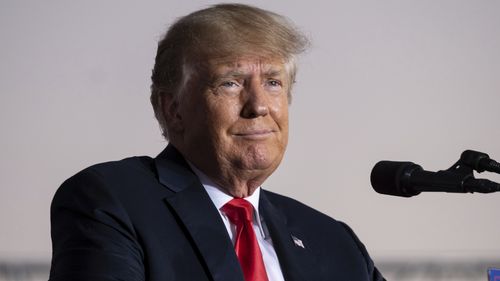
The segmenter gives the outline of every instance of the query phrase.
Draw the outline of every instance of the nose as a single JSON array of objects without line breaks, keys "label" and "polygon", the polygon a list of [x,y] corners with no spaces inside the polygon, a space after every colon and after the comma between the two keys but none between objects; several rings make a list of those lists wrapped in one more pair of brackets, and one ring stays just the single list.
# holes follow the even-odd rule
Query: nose
[{"label": "nose", "polygon": [[263,87],[260,83],[251,83],[246,91],[246,95],[244,95],[244,103],[241,114],[245,118],[255,118],[269,114],[268,96]]}]

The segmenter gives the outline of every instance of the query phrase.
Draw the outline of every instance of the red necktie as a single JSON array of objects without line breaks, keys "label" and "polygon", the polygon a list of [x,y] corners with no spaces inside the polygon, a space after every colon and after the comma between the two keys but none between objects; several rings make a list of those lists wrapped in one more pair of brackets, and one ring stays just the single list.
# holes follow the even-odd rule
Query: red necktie
[{"label": "red necktie", "polygon": [[241,198],[234,198],[222,207],[222,211],[226,214],[229,219],[236,227],[236,233],[235,250],[244,274],[245,281],[268,281],[267,275],[263,261],[262,256],[255,234],[252,224],[253,218],[253,206],[247,201]]}]

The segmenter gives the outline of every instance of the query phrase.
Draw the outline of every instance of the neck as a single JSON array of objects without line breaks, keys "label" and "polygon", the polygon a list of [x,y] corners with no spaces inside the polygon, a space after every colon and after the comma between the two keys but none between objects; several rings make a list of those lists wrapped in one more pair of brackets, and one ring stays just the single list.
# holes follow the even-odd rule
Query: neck
[{"label": "neck", "polygon": [[261,186],[265,179],[265,177],[262,178],[258,176],[250,177],[247,172],[247,177],[242,177],[238,170],[234,170],[229,174],[224,174],[221,170],[214,174],[209,171],[202,170],[196,165],[188,160],[188,162],[191,167],[202,181],[211,181],[213,185],[217,186],[220,190],[229,195],[236,198],[244,198],[250,196]]},{"label": "neck", "polygon": [[[210,181],[225,193],[233,197],[238,198],[244,198],[252,195],[258,187],[260,187],[264,181],[266,177],[253,176],[253,177],[246,173],[240,173],[240,171],[235,169],[231,170],[231,173],[224,173],[223,170],[216,170],[216,172],[208,170],[201,170],[198,165],[195,165],[195,163],[189,162],[190,165],[195,171],[198,176],[203,178],[203,177]],[[242,176],[244,174],[247,176]]]},{"label": "neck", "polygon": [[239,178],[233,177],[235,178],[227,178],[229,179],[219,177],[215,178],[209,178],[222,188],[224,192],[236,198],[244,198],[249,196],[253,194],[256,189],[262,184],[263,180],[253,179],[246,180]]}]

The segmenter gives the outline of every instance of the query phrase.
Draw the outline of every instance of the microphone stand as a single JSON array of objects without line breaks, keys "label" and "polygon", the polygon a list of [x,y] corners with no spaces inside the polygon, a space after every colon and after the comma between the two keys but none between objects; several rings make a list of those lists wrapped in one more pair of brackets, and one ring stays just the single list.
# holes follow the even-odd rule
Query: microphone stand
[{"label": "microphone stand", "polygon": [[484,153],[471,150],[466,150],[461,155],[460,159],[446,171],[438,171],[444,174],[451,174],[455,176],[460,176],[462,180],[461,185],[463,192],[471,192],[488,193],[500,191],[500,184],[486,179],[475,179],[473,172],[474,170],[480,173],[484,171],[488,171],[500,174],[500,163],[490,159],[488,155]]}]

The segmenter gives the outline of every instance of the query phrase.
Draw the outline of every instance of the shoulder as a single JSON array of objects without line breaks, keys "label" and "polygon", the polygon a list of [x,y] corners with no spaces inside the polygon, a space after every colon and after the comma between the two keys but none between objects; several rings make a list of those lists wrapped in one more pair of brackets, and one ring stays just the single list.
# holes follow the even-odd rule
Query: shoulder
[{"label": "shoulder", "polygon": [[69,178],[63,182],[54,195],[53,203],[58,202],[64,203],[89,201],[98,202],[115,197],[123,197],[130,196],[137,187],[147,185],[156,182],[156,173],[154,167],[154,161],[151,157],[143,156],[124,158],[123,160],[106,162],[93,165],[82,170]]},{"label": "shoulder", "polygon": [[152,158],[147,156],[135,156],[116,161],[112,161],[95,164],[84,169],[67,179],[63,184],[80,180],[91,179],[103,181],[126,181],[131,178],[135,178],[141,175],[149,176],[154,175],[154,162]]},{"label": "shoulder", "polygon": [[281,212],[285,216],[287,221],[295,222],[294,221],[300,222],[306,224],[316,224],[338,226],[344,225],[344,224],[325,214],[295,199],[266,190],[265,189],[263,193],[271,204]]},{"label": "shoulder", "polygon": [[150,175],[154,174],[154,161],[151,157],[145,156],[136,156],[127,158],[117,161],[112,161],[96,164],[89,167],[76,174],[74,177],[79,177],[92,174],[98,176],[105,178],[111,179],[116,178],[122,178],[127,179],[131,177],[136,177],[143,174],[146,175]]},{"label": "shoulder", "polygon": [[289,197],[265,190],[263,194],[264,194],[269,201],[278,211],[284,215],[287,222],[292,225],[301,225],[309,229],[316,230],[321,229],[323,233],[326,231],[330,231],[340,232],[354,238],[357,242],[358,240],[353,230],[345,223],[329,216],[297,200]]},{"label": "shoulder", "polygon": [[264,191],[265,196],[269,201],[273,207],[283,215],[285,219],[287,227],[291,230],[304,236],[317,253],[324,255],[326,259],[336,259],[341,260],[348,257],[352,260],[357,260],[365,264],[371,272],[373,269],[373,263],[364,245],[358,238],[354,231],[345,223],[335,219],[323,213],[292,198],[274,193],[269,191]]}]

